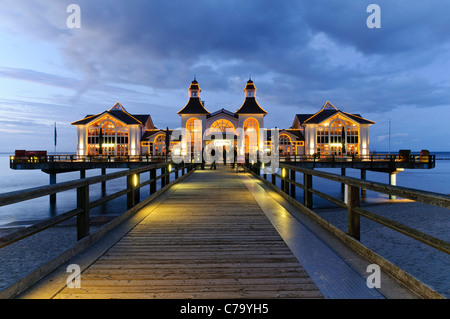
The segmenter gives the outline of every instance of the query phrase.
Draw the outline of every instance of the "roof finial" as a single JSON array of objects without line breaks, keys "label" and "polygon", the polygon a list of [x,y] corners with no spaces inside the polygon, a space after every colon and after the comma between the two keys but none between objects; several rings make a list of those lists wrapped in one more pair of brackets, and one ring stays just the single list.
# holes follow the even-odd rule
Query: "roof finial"
[{"label": "roof finial", "polygon": [[249,81],[251,81],[251,74],[249,74]]},{"label": "roof finial", "polygon": [[196,81],[196,74],[194,74],[194,81]]}]

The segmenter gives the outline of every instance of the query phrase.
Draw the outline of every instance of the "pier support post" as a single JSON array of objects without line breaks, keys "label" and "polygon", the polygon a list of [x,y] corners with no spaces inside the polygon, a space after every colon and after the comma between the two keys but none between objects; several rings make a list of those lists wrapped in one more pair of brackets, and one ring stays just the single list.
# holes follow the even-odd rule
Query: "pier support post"
[{"label": "pier support post", "polygon": [[305,185],[304,194],[304,204],[306,207],[311,209],[313,205],[313,199],[312,195],[313,195],[309,190],[311,187],[312,189],[312,175],[311,175],[304,173],[304,187]]},{"label": "pier support post", "polygon": [[[52,185],[56,184],[56,173],[50,173],[49,176],[49,181],[50,185]],[[50,194],[50,203],[51,205],[55,205],[56,203],[56,193],[54,194]]]},{"label": "pier support post", "polygon": [[84,169],[80,170],[80,179],[86,178],[86,171],[87,170]]},{"label": "pier support post", "polygon": [[[362,180],[366,180],[366,169],[361,169],[361,173],[360,171],[361,175],[360,176]],[[362,188],[361,189],[361,196],[365,196],[366,194],[366,189]]]},{"label": "pier support post", "polygon": [[[396,177],[397,171],[390,173],[389,174],[389,185],[396,186]],[[394,195],[389,194],[389,199],[396,199],[396,196]]]},{"label": "pier support post", "polygon": [[360,240],[360,215],[356,212],[354,210],[355,207],[359,207],[360,203],[359,188],[354,186],[348,185],[348,198],[347,202],[348,208],[348,234],[358,240]]}]

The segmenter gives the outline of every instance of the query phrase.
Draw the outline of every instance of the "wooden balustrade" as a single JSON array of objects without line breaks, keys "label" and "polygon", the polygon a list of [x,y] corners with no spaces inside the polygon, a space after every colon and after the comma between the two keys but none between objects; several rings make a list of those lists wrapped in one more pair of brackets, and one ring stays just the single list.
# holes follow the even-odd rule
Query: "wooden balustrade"
[{"label": "wooden balustrade", "polygon": [[[0,206],[4,206],[58,193],[69,190],[76,190],[76,207],[72,210],[26,228],[12,233],[0,238],[0,248],[32,235],[74,217],[77,217],[77,238],[79,240],[89,235],[89,212],[92,208],[96,207],[121,196],[127,195],[127,208],[130,209],[140,202],[139,189],[149,184],[151,195],[157,192],[157,181],[161,179],[161,190],[170,183],[170,174],[175,173],[175,179],[183,177],[184,175],[195,168],[197,164],[190,163],[186,164],[162,163],[108,174],[45,186],[37,187],[23,190],[0,194]],[[94,201],[90,201],[89,190],[92,185],[121,178],[126,176],[126,184],[124,189]],[[150,179],[144,182],[140,183],[140,175],[147,172],[150,174]],[[181,170],[181,176],[177,173]],[[160,172],[159,176],[157,173],[158,169]]]},{"label": "wooden balustrade", "polygon": [[[271,171],[269,166],[263,166],[259,163],[253,164],[248,163],[246,166],[248,170],[269,184],[276,185],[276,178],[281,179],[281,194],[295,198],[295,186],[304,190],[303,202],[302,206],[312,212],[313,202],[313,195],[319,196],[339,206],[347,209],[348,213],[348,235],[355,239],[359,240],[361,236],[360,231],[360,216],[370,219],[384,226],[388,227],[448,254],[450,253],[450,243],[394,221],[388,219],[370,212],[360,207],[360,191],[363,189],[408,199],[423,203],[450,209],[450,196],[442,194],[415,189],[397,186],[339,175],[282,163],[279,164],[281,174],[278,173],[272,174],[270,184],[267,178],[267,174]],[[313,176],[326,179],[344,184],[347,188],[347,200],[343,201],[339,199],[323,193],[313,188]],[[303,184],[298,183],[295,179],[295,171],[303,174]],[[263,171],[263,177],[260,176]]]}]

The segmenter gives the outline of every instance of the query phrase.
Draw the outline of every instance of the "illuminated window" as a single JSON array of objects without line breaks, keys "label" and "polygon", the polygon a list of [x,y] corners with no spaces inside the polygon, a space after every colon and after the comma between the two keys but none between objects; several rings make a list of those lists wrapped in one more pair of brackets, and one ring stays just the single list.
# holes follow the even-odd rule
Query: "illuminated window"
[{"label": "illuminated window", "polygon": [[202,123],[199,119],[195,118],[190,118],[186,123],[186,130],[190,132],[191,145],[192,144],[201,141],[202,133]]},{"label": "illuminated window", "polygon": [[165,155],[166,150],[165,139],[165,135],[163,134],[161,134],[157,136],[154,141],[154,155]]},{"label": "illuminated window", "polygon": [[292,153],[292,144],[291,140],[289,136],[284,134],[281,134],[279,137],[279,143],[280,155],[283,156],[291,155]]},{"label": "illuminated window", "polygon": [[244,121],[243,127],[245,139],[245,152],[248,153],[251,151],[255,151],[258,149],[259,129],[259,124],[257,120],[253,118],[249,118]]},{"label": "illuminated window", "polygon": [[211,126],[210,132],[222,132],[226,133],[227,129],[232,129],[234,132],[234,127],[232,123],[229,121],[224,119],[220,119],[220,120],[215,121]]}]

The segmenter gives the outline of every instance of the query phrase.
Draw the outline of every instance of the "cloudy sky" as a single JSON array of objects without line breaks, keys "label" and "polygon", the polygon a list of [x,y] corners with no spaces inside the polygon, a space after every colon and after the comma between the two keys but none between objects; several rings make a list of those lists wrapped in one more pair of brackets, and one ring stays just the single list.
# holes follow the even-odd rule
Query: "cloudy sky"
[{"label": "cloudy sky", "polygon": [[[266,127],[289,128],[297,113],[315,113],[327,100],[345,112],[357,113],[377,123],[370,128],[370,147],[372,151],[387,151],[389,126],[391,120],[391,151],[400,149],[450,151],[450,131],[448,122],[450,117],[450,1],[370,0],[193,0],[189,1],[117,0],[0,0],[0,116],[1,152],[11,152],[15,149],[46,149],[53,152],[53,127],[57,123],[59,152],[75,151],[76,130],[70,123],[92,113],[100,113],[119,101],[130,113],[151,115],[157,128],[178,128],[181,120],[176,113],[187,103],[189,85],[195,74],[202,89],[201,97],[210,113],[223,107],[235,112],[243,102],[243,89],[250,74],[257,87],[257,100],[267,112]],[[73,2],[81,7],[81,28],[67,28],[67,8]],[[378,4],[381,10],[381,29],[369,29],[366,22],[370,14],[366,10],[370,3]]]}]

